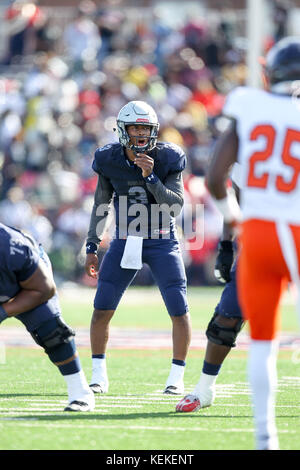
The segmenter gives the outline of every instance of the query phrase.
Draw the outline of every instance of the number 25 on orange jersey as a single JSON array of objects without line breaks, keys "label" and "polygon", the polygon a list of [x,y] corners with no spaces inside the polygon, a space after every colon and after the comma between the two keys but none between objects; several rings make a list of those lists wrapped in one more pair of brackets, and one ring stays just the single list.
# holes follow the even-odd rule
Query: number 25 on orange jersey
[{"label": "number 25 on orange jersey", "polygon": [[[255,166],[257,162],[265,161],[272,156],[276,137],[276,131],[272,125],[257,125],[252,131],[250,135],[250,140],[252,141],[256,140],[261,136],[266,137],[266,146],[264,150],[253,153],[249,160],[249,171],[247,183],[248,187],[254,187],[263,189],[267,187],[269,179],[269,174],[266,172],[259,176],[255,176]],[[293,191],[296,187],[300,171],[300,160],[297,158],[292,156],[290,151],[291,147],[294,142],[300,142],[300,131],[292,129],[287,129],[284,139],[283,147],[281,155],[282,162],[293,169],[293,174],[289,181],[285,180],[282,175],[277,175],[275,184],[278,191],[285,192]]]}]

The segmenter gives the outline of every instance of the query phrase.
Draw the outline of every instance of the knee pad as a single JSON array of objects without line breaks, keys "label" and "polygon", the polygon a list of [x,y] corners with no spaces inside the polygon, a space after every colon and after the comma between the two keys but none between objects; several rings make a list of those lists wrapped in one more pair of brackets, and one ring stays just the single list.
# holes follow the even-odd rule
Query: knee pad
[{"label": "knee pad", "polygon": [[[212,318],[207,328],[206,333],[207,338],[212,342],[216,344],[227,346],[232,348],[236,346],[235,342],[238,334],[243,326],[244,322],[241,318],[237,318],[237,322],[235,326],[231,328],[225,327],[219,324],[216,319],[218,313],[215,313]],[[230,318],[235,318],[234,316]]]},{"label": "knee pad", "polygon": [[72,342],[75,332],[67,325],[65,323],[62,318],[58,316],[53,318],[50,320],[41,324],[38,328],[31,333],[34,340],[37,344],[44,348],[45,352],[48,354],[60,346],[68,344]]}]

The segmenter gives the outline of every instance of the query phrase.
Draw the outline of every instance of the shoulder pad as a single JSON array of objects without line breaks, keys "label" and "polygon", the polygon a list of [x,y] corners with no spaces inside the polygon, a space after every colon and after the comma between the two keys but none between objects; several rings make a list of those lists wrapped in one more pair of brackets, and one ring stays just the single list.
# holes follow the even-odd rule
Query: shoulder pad
[{"label": "shoulder pad", "polygon": [[35,270],[39,261],[39,254],[27,237],[20,231],[2,224],[0,228],[1,244],[1,251],[5,249],[5,255],[6,263],[10,271],[16,273],[18,281],[26,280]]},{"label": "shoulder pad", "polygon": [[112,159],[116,151],[120,153],[121,147],[122,147],[120,143],[116,142],[117,143],[111,143],[99,148],[95,151],[94,159],[92,165],[92,167],[95,172],[100,174],[104,172],[107,165],[111,163],[111,159]]},{"label": "shoulder pad", "polygon": [[10,251],[6,249],[9,245],[10,236],[6,226],[4,224],[0,224],[0,246],[3,252],[4,252]]},{"label": "shoulder pad", "polygon": [[243,113],[244,115],[245,109],[249,108],[254,102],[257,106],[257,100],[259,100],[262,92],[264,95],[265,91],[255,88],[248,87],[238,87],[234,89],[227,95],[223,109],[222,113],[227,117],[236,120],[240,118]]},{"label": "shoulder pad", "polygon": [[181,147],[173,143],[158,142],[157,147],[158,155],[162,163],[168,166],[169,173],[176,172],[180,172],[184,170],[186,166],[186,155]]}]

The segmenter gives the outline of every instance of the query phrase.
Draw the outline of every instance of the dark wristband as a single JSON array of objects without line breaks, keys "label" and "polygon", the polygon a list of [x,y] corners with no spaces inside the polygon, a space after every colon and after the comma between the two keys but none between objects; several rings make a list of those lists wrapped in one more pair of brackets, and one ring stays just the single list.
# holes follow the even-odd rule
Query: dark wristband
[{"label": "dark wristband", "polygon": [[87,242],[86,249],[86,254],[97,254],[98,249],[96,244],[91,242],[89,242],[88,244]]},{"label": "dark wristband", "polygon": [[157,183],[158,179],[158,178],[155,173],[152,172],[151,174],[144,178],[144,179],[146,182],[147,183],[153,184]]}]

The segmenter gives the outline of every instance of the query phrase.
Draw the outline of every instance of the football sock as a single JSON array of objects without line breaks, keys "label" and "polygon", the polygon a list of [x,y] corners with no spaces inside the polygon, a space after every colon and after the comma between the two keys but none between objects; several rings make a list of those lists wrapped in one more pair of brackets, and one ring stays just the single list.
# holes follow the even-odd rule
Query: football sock
[{"label": "football sock", "polygon": [[180,366],[184,366],[186,365],[185,361],[181,360],[172,359],[172,364],[178,365]]},{"label": "football sock", "polygon": [[248,361],[248,372],[250,385],[252,392],[252,401],[253,405],[256,440],[256,446],[257,450],[274,450],[278,449],[278,443],[275,419],[275,394],[277,383],[277,373],[276,369],[277,353],[277,341],[251,340]]},{"label": "football sock", "polygon": [[83,370],[80,370],[79,372],[72,374],[65,375],[63,376],[66,382],[68,391],[69,403],[75,400],[83,401],[88,403],[93,406],[94,402],[94,395],[91,391],[88,384],[85,376]]},{"label": "football sock", "polygon": [[203,362],[203,367],[202,372],[203,372],[208,375],[212,375],[214,376],[218,375],[219,372],[221,368],[222,364],[212,364],[206,361]]},{"label": "football sock", "polygon": [[[73,374],[81,370],[81,366],[79,358],[76,352],[76,346],[73,338],[69,343],[62,344],[51,350],[47,352],[49,358],[58,368],[62,375],[66,375]],[[75,355],[74,359],[72,361],[65,364],[57,365],[65,361]]]},{"label": "football sock", "polygon": [[78,372],[81,370],[81,366],[79,357],[77,356],[76,355],[75,359],[68,363],[63,365],[59,365],[57,366],[63,376],[68,375],[70,375]]},{"label": "football sock", "polygon": [[[183,382],[183,380],[185,369],[185,363],[184,361],[174,360],[173,358],[171,368],[168,379],[167,378],[166,386],[172,385],[176,386],[175,385]],[[178,364],[180,361],[181,365]]]},{"label": "football sock", "polygon": [[103,385],[105,389],[104,391],[107,391],[109,380],[108,382],[107,369],[106,362],[106,358],[105,354],[97,355],[92,355],[92,373],[91,384],[97,383]]},{"label": "football sock", "polygon": [[192,394],[198,396],[202,406],[206,406],[213,403],[215,396],[215,385],[216,381],[221,365],[217,365],[209,363],[204,360],[202,372],[199,381],[195,387]]}]

